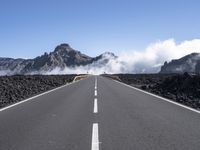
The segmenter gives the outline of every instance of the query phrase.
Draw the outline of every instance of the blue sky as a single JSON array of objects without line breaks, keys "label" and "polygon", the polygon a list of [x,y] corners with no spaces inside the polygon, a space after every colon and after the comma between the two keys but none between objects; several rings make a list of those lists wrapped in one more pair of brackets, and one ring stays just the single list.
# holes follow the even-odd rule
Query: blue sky
[{"label": "blue sky", "polygon": [[136,50],[141,51],[151,43],[160,40],[165,40],[173,38],[178,42],[181,42],[187,40],[198,39],[200,36],[200,1],[196,0],[113,0],[1,0],[0,3],[0,57],[12,57],[16,58],[20,57],[27,58],[32,58],[42,54],[46,51],[49,52],[53,50],[55,46],[61,43],[69,43],[73,48],[77,49],[86,54],[91,56],[95,56],[105,51],[111,51],[117,54],[125,50]]}]

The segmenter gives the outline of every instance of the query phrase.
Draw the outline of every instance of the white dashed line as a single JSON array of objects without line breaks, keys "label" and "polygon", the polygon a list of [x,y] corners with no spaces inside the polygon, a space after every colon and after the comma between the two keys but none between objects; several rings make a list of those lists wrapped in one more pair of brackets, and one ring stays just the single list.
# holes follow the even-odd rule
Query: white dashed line
[{"label": "white dashed line", "polygon": [[99,132],[98,129],[99,131],[98,127],[98,123],[93,123],[92,133],[92,137],[91,150],[99,150]]},{"label": "white dashed line", "polygon": [[[99,150],[99,134],[98,123],[93,123],[92,132],[92,137],[91,150]],[[94,98],[94,111],[93,109],[94,113],[98,113],[98,107],[97,98]],[[97,96],[97,77],[95,77],[95,87],[94,96]]]},{"label": "white dashed line", "polygon": [[94,101],[94,113],[98,113],[98,107],[97,98],[95,98]]},{"label": "white dashed line", "polygon": [[97,90],[95,90],[94,95],[97,96]]},{"label": "white dashed line", "polygon": [[97,90],[97,77],[95,77],[95,90]]}]

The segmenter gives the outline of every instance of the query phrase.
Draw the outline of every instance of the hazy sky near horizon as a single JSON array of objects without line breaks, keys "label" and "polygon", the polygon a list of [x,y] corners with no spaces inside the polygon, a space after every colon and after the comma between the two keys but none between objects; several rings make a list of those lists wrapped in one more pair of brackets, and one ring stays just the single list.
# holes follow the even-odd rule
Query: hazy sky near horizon
[{"label": "hazy sky near horizon", "polygon": [[178,43],[188,40],[199,39],[200,35],[200,0],[0,0],[0,17],[1,21],[0,32],[0,57],[12,57],[16,58],[20,57],[25,58],[32,58],[47,52],[53,51],[55,47],[61,43],[69,43],[74,48],[90,56],[95,56],[109,50],[117,54],[123,51],[129,51],[133,50],[140,51],[144,50],[150,43],[167,40],[173,38]]}]

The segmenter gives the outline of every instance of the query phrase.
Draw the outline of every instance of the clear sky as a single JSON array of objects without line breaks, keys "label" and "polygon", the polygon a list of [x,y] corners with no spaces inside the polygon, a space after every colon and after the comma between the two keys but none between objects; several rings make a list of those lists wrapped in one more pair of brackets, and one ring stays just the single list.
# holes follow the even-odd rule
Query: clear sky
[{"label": "clear sky", "polygon": [[117,54],[121,51],[128,50],[142,50],[150,43],[160,40],[166,40],[173,37],[177,42],[181,42],[185,40],[191,40],[200,37],[200,0],[0,0],[0,57],[15,57],[32,58],[42,54],[46,51],[49,52],[53,50],[55,46],[61,43],[69,43],[72,47],[81,51],[82,52],[91,56],[95,56],[105,51],[111,51]]}]

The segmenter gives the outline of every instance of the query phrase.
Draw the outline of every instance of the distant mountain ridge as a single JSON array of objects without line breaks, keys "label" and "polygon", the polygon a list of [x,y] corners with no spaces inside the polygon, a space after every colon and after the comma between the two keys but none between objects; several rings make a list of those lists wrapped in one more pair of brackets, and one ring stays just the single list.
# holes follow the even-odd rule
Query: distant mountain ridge
[{"label": "distant mountain ridge", "polygon": [[108,55],[114,58],[118,57],[113,54],[114,53],[107,52],[96,57],[91,57],[81,53],[80,51],[75,50],[68,45],[70,44],[62,44],[57,46],[53,52],[48,53],[44,53],[44,54],[33,59],[21,59],[5,58],[1,58],[0,56],[0,73],[5,72],[9,75],[14,74],[30,74],[42,72],[46,72],[51,71],[56,68],[60,68],[61,70],[67,67],[83,66],[94,63],[101,60],[102,65],[105,65],[109,60],[103,56]]},{"label": "distant mountain ridge", "polygon": [[174,73],[183,74],[184,72],[193,73],[198,73],[199,75],[200,71],[200,53],[192,53],[190,54],[185,56],[179,59],[173,60],[170,62],[169,63],[165,62],[163,66],[162,65],[160,73]]},{"label": "distant mountain ridge", "polygon": [[[141,64],[136,67],[132,64],[133,70],[129,65],[124,58],[115,56],[115,54],[108,52],[102,54],[96,57],[91,57],[87,55],[81,53],[81,52],[70,47],[70,45],[65,43],[57,46],[53,51],[49,53],[45,53],[42,55],[32,59],[24,59],[20,58],[18,59],[8,58],[4,58],[0,57],[0,75],[29,74],[58,74],[81,73],[95,73],[99,74],[104,73],[111,73],[115,72],[124,73],[144,73],[143,71],[146,66]],[[192,73],[200,73],[200,53],[193,53],[183,57],[179,59],[173,60],[170,62],[165,62],[164,65],[158,68],[154,68],[153,66],[149,66],[146,70],[151,70],[145,73],[152,73],[150,72],[157,73],[159,68],[161,73],[179,73],[181,74],[185,72]]]}]

